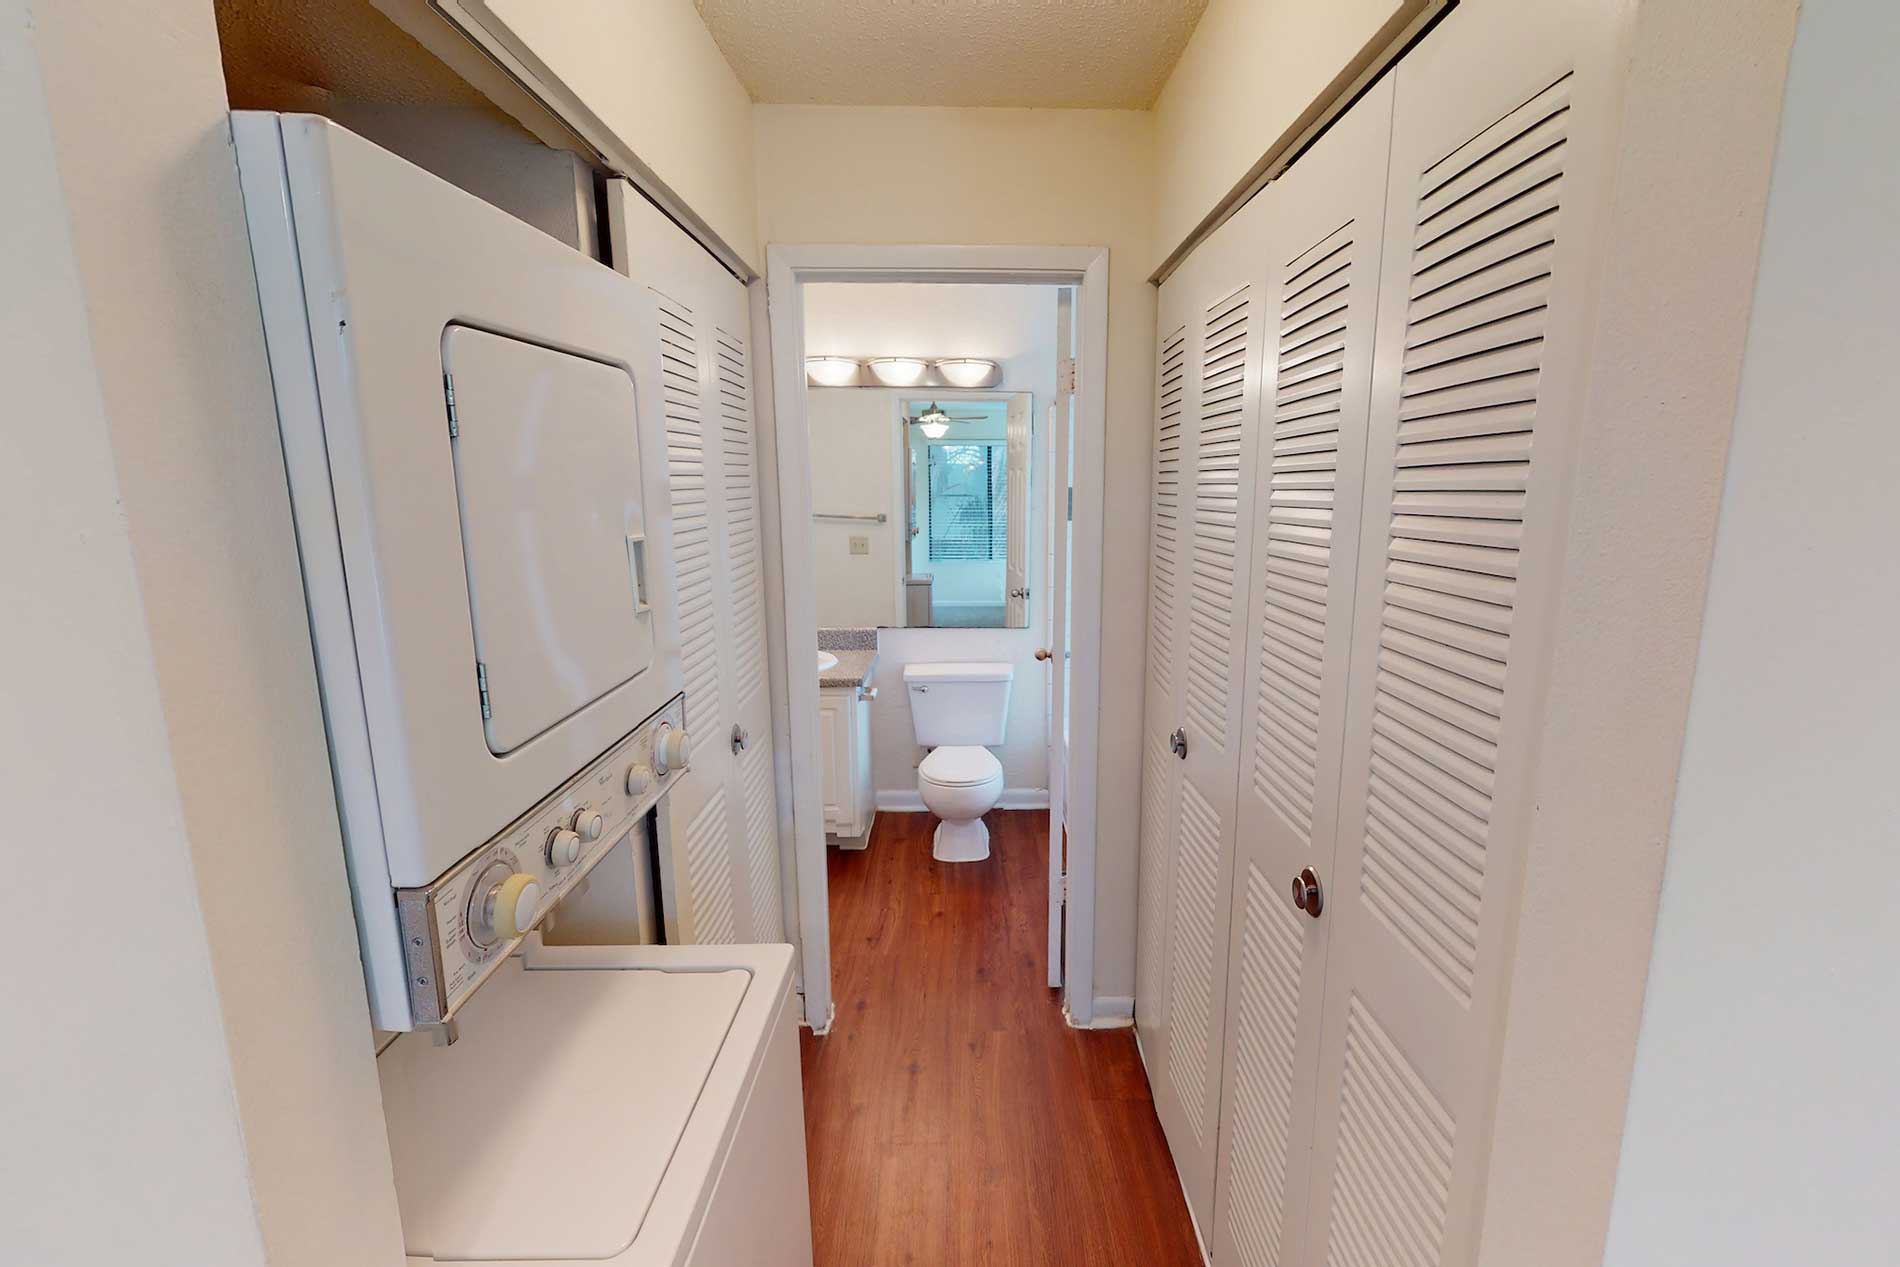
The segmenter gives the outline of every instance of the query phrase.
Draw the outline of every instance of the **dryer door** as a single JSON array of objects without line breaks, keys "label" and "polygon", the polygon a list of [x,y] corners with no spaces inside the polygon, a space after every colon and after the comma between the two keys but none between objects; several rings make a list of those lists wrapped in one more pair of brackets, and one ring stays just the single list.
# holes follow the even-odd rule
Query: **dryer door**
[{"label": "dryer door", "polygon": [[647,583],[640,451],[634,384],[623,368],[466,326],[450,325],[443,336],[443,358],[455,401],[454,466],[487,746],[496,756],[513,752],[653,667],[652,611],[643,597]]}]

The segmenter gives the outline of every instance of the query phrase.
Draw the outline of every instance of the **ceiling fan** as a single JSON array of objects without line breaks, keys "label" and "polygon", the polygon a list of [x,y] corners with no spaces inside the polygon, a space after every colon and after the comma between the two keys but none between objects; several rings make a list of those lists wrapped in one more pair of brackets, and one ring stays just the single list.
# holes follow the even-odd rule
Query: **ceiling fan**
[{"label": "ceiling fan", "polygon": [[926,437],[930,439],[941,439],[948,431],[950,422],[975,422],[984,420],[985,415],[979,414],[953,415],[947,412],[937,403],[933,402],[914,416],[906,419],[909,423],[920,427]]}]

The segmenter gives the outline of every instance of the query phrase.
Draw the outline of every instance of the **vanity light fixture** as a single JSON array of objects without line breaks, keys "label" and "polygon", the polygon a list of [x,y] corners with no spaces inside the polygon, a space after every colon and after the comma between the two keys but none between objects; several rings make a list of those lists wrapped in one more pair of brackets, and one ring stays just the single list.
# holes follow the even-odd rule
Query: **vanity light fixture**
[{"label": "vanity light fixture", "polygon": [[813,356],[806,359],[807,379],[813,386],[838,387],[855,385],[861,366],[855,359],[835,356]]},{"label": "vanity light fixture", "polygon": [[1000,376],[998,364],[992,360],[973,358],[955,358],[937,361],[936,369],[946,382],[953,386],[961,388],[975,388],[995,385]]},{"label": "vanity light fixture", "polygon": [[903,357],[884,357],[870,360],[867,364],[873,375],[882,385],[893,387],[912,387],[922,381],[929,368],[928,363],[922,359]]}]

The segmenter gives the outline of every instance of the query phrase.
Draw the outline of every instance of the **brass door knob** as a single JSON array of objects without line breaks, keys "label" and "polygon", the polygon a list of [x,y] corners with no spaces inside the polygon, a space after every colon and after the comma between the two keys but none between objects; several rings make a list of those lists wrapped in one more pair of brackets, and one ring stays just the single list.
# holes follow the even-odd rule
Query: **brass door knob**
[{"label": "brass door knob", "polygon": [[1046,661],[1052,658],[1054,652],[1049,648],[1039,648],[1034,652],[1035,658],[1039,661]]}]

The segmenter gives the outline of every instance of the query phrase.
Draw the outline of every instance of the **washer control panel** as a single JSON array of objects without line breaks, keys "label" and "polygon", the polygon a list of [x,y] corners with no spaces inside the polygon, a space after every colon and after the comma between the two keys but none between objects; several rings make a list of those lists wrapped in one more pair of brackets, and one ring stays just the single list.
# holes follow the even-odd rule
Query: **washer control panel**
[{"label": "washer control panel", "polygon": [[427,886],[395,890],[413,1015],[416,1025],[442,1025],[554,905],[646,814],[688,767],[682,693],[483,846]]}]

